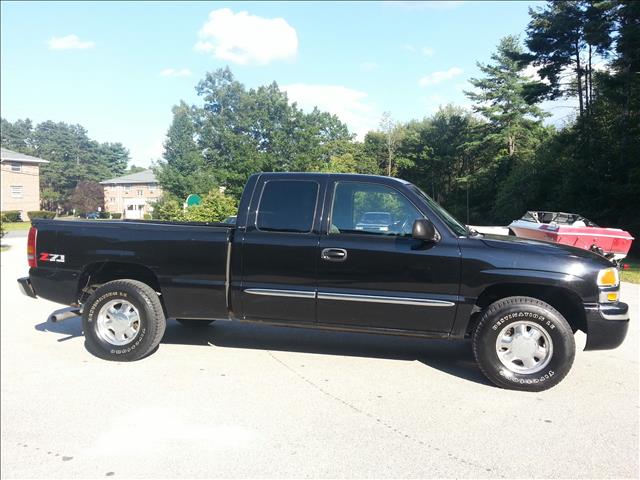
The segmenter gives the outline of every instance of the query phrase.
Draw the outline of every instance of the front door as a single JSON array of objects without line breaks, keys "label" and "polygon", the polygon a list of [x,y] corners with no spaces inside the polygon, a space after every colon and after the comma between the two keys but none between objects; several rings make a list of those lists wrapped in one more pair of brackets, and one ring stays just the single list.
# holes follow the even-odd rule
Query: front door
[{"label": "front door", "polygon": [[460,255],[457,240],[444,234],[438,243],[426,244],[410,237],[414,219],[425,217],[409,199],[393,187],[379,184],[355,181],[339,181],[334,189],[328,233],[321,236],[318,273],[318,323],[322,324],[446,333],[450,331],[455,317],[460,270]]},{"label": "front door", "polygon": [[316,279],[318,259],[319,223],[316,219],[316,209],[321,207],[321,200],[324,189],[324,181],[309,180],[303,176],[287,176],[286,179],[265,175],[265,180],[258,180],[241,245],[242,279],[240,290],[241,318],[281,323],[286,321],[312,323],[316,322]]}]

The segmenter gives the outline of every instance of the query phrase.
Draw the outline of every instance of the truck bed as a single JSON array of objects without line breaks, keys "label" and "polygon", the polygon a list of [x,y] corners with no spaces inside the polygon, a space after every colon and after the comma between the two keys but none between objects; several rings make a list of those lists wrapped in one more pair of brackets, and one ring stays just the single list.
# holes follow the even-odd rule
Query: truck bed
[{"label": "truck bed", "polygon": [[[208,318],[212,316],[227,317],[227,297],[226,290],[228,245],[234,230],[233,226],[225,224],[188,223],[153,221],[84,221],[36,220],[32,222],[38,231],[37,248],[39,257],[38,266],[31,269],[30,273],[35,290],[46,298],[66,304],[75,303],[82,291],[106,274],[105,269],[131,269],[131,265],[135,265],[139,275],[153,281],[153,286],[162,294],[167,316],[175,318]],[[49,253],[56,261],[41,261],[42,253]],[[43,291],[56,284],[50,281],[53,276],[58,281],[54,291]]]}]

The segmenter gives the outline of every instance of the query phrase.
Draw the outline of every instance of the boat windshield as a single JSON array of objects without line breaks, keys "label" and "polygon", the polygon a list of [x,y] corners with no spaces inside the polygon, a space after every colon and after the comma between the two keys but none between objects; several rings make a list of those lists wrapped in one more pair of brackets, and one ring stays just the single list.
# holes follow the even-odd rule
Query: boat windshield
[{"label": "boat windshield", "polygon": [[580,226],[597,227],[595,223],[584,217],[578,214],[560,212],[538,211],[527,211],[520,220],[538,223],[545,223],[543,224],[554,223],[560,225]]},{"label": "boat windshield", "polygon": [[471,233],[468,228],[461,223],[447,211],[419,188],[412,184],[409,184],[409,188],[429,206],[433,210],[437,212],[440,217],[455,234],[459,236],[469,235]]}]

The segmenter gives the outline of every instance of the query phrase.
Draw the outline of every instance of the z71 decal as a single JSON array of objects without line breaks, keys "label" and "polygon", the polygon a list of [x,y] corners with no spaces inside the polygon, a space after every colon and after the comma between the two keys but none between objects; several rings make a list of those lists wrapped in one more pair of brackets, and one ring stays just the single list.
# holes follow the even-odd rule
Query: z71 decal
[{"label": "z71 decal", "polygon": [[42,253],[41,252],[39,259],[41,261],[55,262],[59,262],[64,263],[65,261],[65,255],[60,254]]}]

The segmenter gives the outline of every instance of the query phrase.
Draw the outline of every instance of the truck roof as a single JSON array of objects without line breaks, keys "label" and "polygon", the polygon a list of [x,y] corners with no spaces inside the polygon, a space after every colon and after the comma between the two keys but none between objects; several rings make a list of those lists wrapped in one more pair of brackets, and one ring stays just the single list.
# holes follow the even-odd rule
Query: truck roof
[{"label": "truck roof", "polygon": [[334,178],[336,177],[348,179],[375,179],[382,180],[386,182],[395,182],[405,184],[409,184],[410,182],[399,178],[380,175],[361,174],[353,173],[341,173],[319,172],[260,172],[253,175],[266,176],[281,176],[285,177],[290,176],[307,176],[313,178],[331,177]]}]

